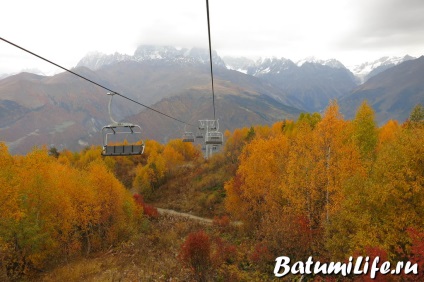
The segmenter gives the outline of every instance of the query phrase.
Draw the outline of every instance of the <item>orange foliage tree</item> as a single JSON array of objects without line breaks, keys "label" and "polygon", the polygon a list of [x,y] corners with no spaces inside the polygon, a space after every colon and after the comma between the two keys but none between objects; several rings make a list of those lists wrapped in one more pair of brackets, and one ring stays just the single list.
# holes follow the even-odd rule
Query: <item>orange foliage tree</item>
[{"label": "orange foliage tree", "polygon": [[[10,157],[5,146],[0,144],[0,183],[5,184],[0,186],[0,235],[1,263],[6,269],[9,276],[15,278],[36,269],[41,269],[56,259],[66,258],[83,252],[88,253],[93,250],[98,250],[125,238],[134,231],[141,215],[141,209],[136,206],[131,196],[114,176],[104,161],[100,158],[95,157],[84,160],[66,153],[60,155],[59,159],[49,156],[46,149],[37,149],[24,156]],[[85,169],[81,169],[71,166],[72,163]]]},{"label": "orange foliage tree", "polygon": [[277,126],[273,126],[271,131],[262,131],[262,136],[257,137],[243,148],[240,158],[240,164],[234,177],[226,183],[225,188],[227,193],[226,204],[227,209],[234,217],[243,221],[249,230],[256,230],[256,236],[265,242],[271,252],[276,252],[283,250],[294,258],[302,259],[310,255],[325,255],[325,239],[332,234],[330,228],[332,220],[340,211],[346,196],[345,186],[352,177],[364,173],[359,150],[351,138],[353,129],[351,124],[343,119],[339,112],[337,103],[332,102],[322,118],[318,114],[302,116],[297,123],[285,122]]}]

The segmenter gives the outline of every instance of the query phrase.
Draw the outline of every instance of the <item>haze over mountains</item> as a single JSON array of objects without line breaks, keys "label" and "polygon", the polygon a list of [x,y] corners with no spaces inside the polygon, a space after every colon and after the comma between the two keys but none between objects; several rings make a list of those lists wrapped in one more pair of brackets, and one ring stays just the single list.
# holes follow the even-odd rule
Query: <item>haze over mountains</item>
[{"label": "haze over mountains", "polygon": [[[408,56],[401,58],[385,58],[358,66],[352,71],[335,59],[324,61],[311,58],[298,62],[282,58],[272,58],[255,61],[245,58],[221,58],[213,51],[214,75],[217,115],[222,130],[257,124],[269,124],[281,119],[296,119],[300,112],[323,112],[330,99],[338,99],[346,118],[352,118],[356,109],[363,99],[367,99],[376,112],[379,124],[393,118],[403,122],[415,104],[424,104],[424,83],[421,78],[424,71],[424,57],[416,59]],[[52,76],[45,76],[28,73],[20,73],[0,80],[0,140],[5,141],[13,153],[23,153],[35,146],[45,144],[77,151],[88,144],[101,144],[100,131],[103,125],[110,123],[108,119],[106,91],[69,73],[62,73]],[[179,119],[195,124],[199,118],[213,118],[208,51],[196,48],[184,49],[167,46],[140,46],[132,56],[117,53],[110,55],[92,53],[81,59],[74,71],[109,88]],[[184,129],[184,125],[151,111],[144,110],[141,106],[116,96],[113,105],[113,112],[116,119],[124,119],[141,125],[146,138],[153,138],[161,142],[180,137]]]}]

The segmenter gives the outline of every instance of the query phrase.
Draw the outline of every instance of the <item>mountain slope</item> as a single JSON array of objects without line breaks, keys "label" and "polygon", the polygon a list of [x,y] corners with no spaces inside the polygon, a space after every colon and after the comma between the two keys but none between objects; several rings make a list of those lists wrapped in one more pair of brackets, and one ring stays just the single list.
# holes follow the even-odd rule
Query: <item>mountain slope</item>
[{"label": "mountain slope", "polygon": [[424,68],[424,55],[419,58],[414,60],[406,61],[385,71],[371,78],[362,85],[357,88],[349,95],[340,100],[341,109],[347,118],[353,118],[355,109],[366,99],[376,112],[377,120],[380,123],[384,123],[390,119],[395,119],[402,122],[408,118],[410,112],[415,105],[420,103],[424,105],[424,82],[423,78]]},{"label": "mountain slope", "polygon": [[[271,124],[278,120],[289,119],[294,119],[299,115],[300,110],[283,104],[266,95],[260,94],[256,92],[250,92],[219,81],[216,85],[216,89],[220,94],[216,96],[216,114],[219,121],[219,127],[220,131],[231,130],[245,126],[249,126],[257,124]],[[189,89],[180,95],[165,99],[154,105],[153,107],[189,123],[197,126],[199,119],[213,119],[212,97],[206,86]],[[180,138],[185,130],[190,131],[196,131],[196,127],[190,127],[146,110],[129,118],[131,122],[141,124],[145,138],[165,142],[173,138]]]},{"label": "mountain slope", "polygon": [[[11,151],[17,153],[23,153],[36,146],[53,144],[60,148],[64,147],[77,148],[78,144],[85,145],[87,136],[98,133],[100,125],[105,122],[107,117],[104,110],[107,106],[107,100],[103,91],[97,87],[80,79],[69,73],[62,73],[52,77],[47,77],[24,73],[6,78],[0,81],[0,107],[8,109],[0,115],[0,141],[6,141]],[[94,73],[87,69],[77,69],[78,72],[94,80],[101,81]]]},{"label": "mountain slope", "polygon": [[[349,93],[357,85],[354,75],[335,59],[324,61],[311,57],[295,64],[291,61],[286,59],[266,59],[262,61],[254,62],[246,58],[237,58],[225,57],[225,61],[213,50],[213,62],[216,69],[236,70],[260,78],[279,88],[282,95],[273,96],[273,98],[292,105],[307,111],[322,111],[328,104],[329,100],[337,98]],[[132,56],[119,54],[107,55],[96,53],[91,54],[82,59],[78,65],[102,71],[108,66],[117,65],[124,63],[137,62],[147,66],[154,67],[152,71],[157,71],[156,66],[167,65],[181,76],[188,71],[183,66],[203,66],[202,73],[208,77],[209,69],[205,68],[209,63],[209,57],[208,50],[195,48],[189,49],[180,49],[170,46],[159,46],[141,45]],[[150,93],[156,93],[153,97],[158,98],[152,101],[148,96],[146,101],[154,103],[170,95],[158,95],[156,89],[145,89]],[[179,77],[174,79],[172,89],[176,86],[177,90],[182,89],[177,85],[186,82],[188,77]],[[155,85],[156,80],[152,80],[150,84]],[[128,89],[123,86],[125,90],[132,91],[132,89]],[[164,74],[158,74],[160,78]]]},{"label": "mountain slope", "polygon": [[353,74],[339,62],[335,60],[331,60],[327,62],[319,61],[305,61],[297,65],[289,59],[266,59],[258,66],[249,69],[248,73],[265,80],[279,87],[285,93],[287,93],[287,98],[291,100],[296,100],[300,101],[302,109],[309,112],[322,111],[328,104],[329,100],[338,98],[349,93],[357,85]]},{"label": "mountain slope", "polygon": [[[8,109],[0,113],[0,141],[6,141],[12,153],[25,153],[36,145],[40,146],[44,144],[53,145],[60,149],[65,147],[76,151],[89,144],[101,144],[101,127],[109,123],[106,90],[85,81],[69,73],[62,73],[49,77],[25,73],[6,78],[0,81],[0,109]],[[158,103],[155,107],[164,107],[164,112],[172,115],[174,109],[185,118],[192,119],[192,108],[183,104],[198,103],[199,114],[193,119],[206,118],[203,114],[211,112],[211,98],[209,66],[198,61],[182,62],[175,62],[160,60],[147,60],[142,62],[124,61],[104,66],[95,72],[82,66],[73,70],[86,77],[148,106]],[[275,120],[274,116],[295,118],[299,111],[295,107],[296,102],[290,102],[281,90],[257,78],[221,67],[215,66],[215,76],[218,118],[222,115],[219,106],[221,96],[230,95],[231,99],[224,98],[224,108],[230,112],[237,107],[237,102],[247,103],[257,117],[251,118],[240,114],[238,121],[235,113],[232,120],[222,120],[223,124],[228,128],[234,128],[242,124],[271,122]],[[143,110],[141,106],[116,96],[112,108],[115,119],[122,120]],[[166,125],[162,130],[155,122],[155,112],[146,111],[144,123],[159,131],[151,135],[158,140],[165,140],[175,125]],[[170,99],[187,93],[191,95],[189,99],[183,98],[175,100]],[[181,133],[175,134],[171,137],[179,137]],[[163,105],[171,103],[168,108]]]}]

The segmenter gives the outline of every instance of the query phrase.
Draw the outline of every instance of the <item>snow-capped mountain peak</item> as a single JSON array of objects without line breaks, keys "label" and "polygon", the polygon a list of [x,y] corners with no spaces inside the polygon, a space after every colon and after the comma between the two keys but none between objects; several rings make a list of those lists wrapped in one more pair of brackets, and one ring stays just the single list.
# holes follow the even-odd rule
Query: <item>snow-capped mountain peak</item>
[{"label": "snow-capped mountain peak", "polygon": [[312,56],[303,59],[296,62],[296,65],[300,67],[301,66],[305,63],[307,62],[309,63],[318,64],[326,66],[333,68],[346,68],[341,62],[335,59],[326,59],[328,60],[317,59],[316,57]]},{"label": "snow-capped mountain peak", "polygon": [[[164,46],[142,45],[136,49],[133,56],[125,54],[116,53],[108,55],[98,52],[91,52],[81,59],[76,67],[83,66],[96,70],[104,66],[124,61],[134,61],[138,62],[147,61],[159,61],[185,63],[209,63],[209,53],[207,49],[195,48],[190,49],[180,48],[181,49],[171,46]],[[225,67],[225,64],[215,51],[213,51],[212,56],[213,64],[216,65]]]},{"label": "snow-capped mountain peak", "polygon": [[381,58],[371,62],[366,62],[358,65],[350,66],[349,68],[354,75],[359,78],[361,83],[365,82],[367,80],[371,77],[376,75],[376,74],[380,73],[389,68],[409,60],[416,59],[408,55],[403,57],[399,57],[393,56],[394,57],[385,56]]},{"label": "snow-capped mountain peak", "polygon": [[130,56],[126,54],[121,54],[116,52],[113,54],[106,55],[106,54],[96,51],[94,51],[89,53],[78,62],[77,67],[84,66],[89,68],[93,70],[97,70],[103,66],[108,65],[122,61],[127,61],[131,59],[131,56]]},{"label": "snow-capped mountain peak", "polygon": [[261,75],[269,73],[274,73],[278,74],[285,71],[297,66],[290,60],[285,58],[281,58],[279,59],[275,57],[272,58],[269,58],[261,59],[257,61],[256,65],[248,70],[248,73],[254,75],[254,76]]}]

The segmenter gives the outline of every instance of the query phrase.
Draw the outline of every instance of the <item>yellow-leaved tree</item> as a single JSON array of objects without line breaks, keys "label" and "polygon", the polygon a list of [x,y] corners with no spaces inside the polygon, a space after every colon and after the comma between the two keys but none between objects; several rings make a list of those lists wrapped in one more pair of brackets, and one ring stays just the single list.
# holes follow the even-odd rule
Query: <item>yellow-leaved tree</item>
[{"label": "yellow-leaved tree", "polygon": [[1,251],[0,260],[10,279],[17,279],[35,269],[42,269],[50,264],[84,252],[88,253],[92,250],[98,250],[113,243],[127,238],[136,228],[137,223],[141,217],[141,211],[135,204],[132,197],[115,177],[103,159],[95,157],[84,160],[71,154],[63,154],[58,159],[49,155],[47,149],[36,149],[24,156],[10,156],[4,144],[0,144],[0,183],[5,185],[0,185],[0,246]]}]

